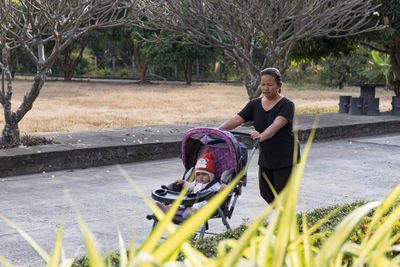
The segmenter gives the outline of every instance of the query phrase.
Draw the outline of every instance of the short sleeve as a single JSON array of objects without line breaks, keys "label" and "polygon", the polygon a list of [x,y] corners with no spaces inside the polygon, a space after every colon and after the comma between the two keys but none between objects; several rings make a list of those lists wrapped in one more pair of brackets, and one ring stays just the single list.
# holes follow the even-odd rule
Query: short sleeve
[{"label": "short sleeve", "polygon": [[250,101],[238,114],[245,122],[252,121],[253,121],[253,108],[254,106],[252,101]]},{"label": "short sleeve", "polygon": [[294,117],[294,103],[290,101],[288,101],[283,105],[279,111],[277,116],[281,116],[285,118],[290,122],[292,122]]}]

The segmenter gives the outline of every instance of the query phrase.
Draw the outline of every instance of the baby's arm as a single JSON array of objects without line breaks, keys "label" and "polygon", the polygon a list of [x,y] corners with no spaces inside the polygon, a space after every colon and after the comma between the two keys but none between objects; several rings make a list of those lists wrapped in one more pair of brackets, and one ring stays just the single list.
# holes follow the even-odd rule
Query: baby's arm
[{"label": "baby's arm", "polygon": [[180,184],[184,186],[188,186],[189,185],[188,191],[189,189],[189,191],[193,189],[195,184],[194,182],[190,183],[189,183],[186,181],[182,179],[178,180],[175,181],[176,184]]},{"label": "baby's arm", "polygon": [[180,180],[176,180],[175,183],[178,184],[185,184],[185,181],[182,179],[178,179]]}]

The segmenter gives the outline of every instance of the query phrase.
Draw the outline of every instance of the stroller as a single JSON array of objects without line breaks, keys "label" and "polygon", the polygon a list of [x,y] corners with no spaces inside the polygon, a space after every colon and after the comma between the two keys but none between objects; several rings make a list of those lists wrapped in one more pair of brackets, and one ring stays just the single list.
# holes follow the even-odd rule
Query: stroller
[{"label": "stroller", "polygon": [[[232,132],[210,128],[195,128],[188,131],[183,138],[181,155],[185,171],[184,175],[182,179],[189,179],[197,161],[204,153],[210,152],[214,155],[215,169],[215,177],[213,181],[228,184],[240,171],[247,164],[248,156],[246,146],[237,140],[235,135],[242,135],[249,136],[249,134],[237,132]],[[231,218],[234,209],[238,198],[241,194],[242,186],[246,185],[247,177],[245,173],[240,181],[217,211],[209,219],[220,218],[227,229],[231,229],[227,220]],[[159,188],[152,191],[152,198],[165,204],[169,204],[176,200],[179,194],[180,189],[173,184],[166,186],[164,185]],[[197,202],[210,199],[217,192],[207,192],[189,193],[188,191],[181,204],[186,205],[192,205]],[[181,213],[177,212],[173,219],[173,223],[180,224],[185,220]],[[200,229],[199,237],[203,238],[209,227],[207,220]],[[153,214],[145,216],[149,220],[154,220],[153,225],[153,230],[158,222],[157,217]],[[255,145],[252,152],[253,153],[257,145]]]}]

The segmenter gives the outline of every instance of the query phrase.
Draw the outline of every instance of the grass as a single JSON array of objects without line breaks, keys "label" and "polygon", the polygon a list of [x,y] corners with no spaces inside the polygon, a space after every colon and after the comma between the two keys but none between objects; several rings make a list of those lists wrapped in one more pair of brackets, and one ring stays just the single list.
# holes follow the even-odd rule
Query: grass
[{"label": "grass", "polygon": [[[111,83],[75,82],[47,81],[33,107],[22,120],[19,125],[21,133],[67,131],[95,130],[110,128],[119,128],[148,125],[160,125],[182,123],[192,123],[208,121],[223,121],[237,113],[247,103],[248,99],[244,86],[232,85],[233,84],[196,83],[191,86],[175,83],[161,83],[144,85]],[[333,112],[338,112],[339,95],[359,96],[360,92],[359,88],[351,87],[342,90],[302,86],[300,90],[298,85],[284,84],[282,93],[296,104],[296,113],[302,114]],[[31,86],[31,81],[14,81],[13,86],[13,110],[17,109],[24,95]],[[380,111],[390,110],[393,92],[378,89],[376,97],[380,97]],[[4,116],[0,114],[0,124],[4,126]]]}]

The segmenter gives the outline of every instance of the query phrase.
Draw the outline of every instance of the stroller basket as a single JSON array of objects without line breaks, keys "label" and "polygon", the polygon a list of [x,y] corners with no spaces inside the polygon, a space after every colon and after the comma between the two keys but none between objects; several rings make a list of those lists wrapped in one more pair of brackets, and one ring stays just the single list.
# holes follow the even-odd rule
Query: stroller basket
[{"label": "stroller basket", "polygon": [[[247,148],[240,142],[236,138],[232,132],[210,128],[195,128],[188,131],[185,135],[182,142],[182,161],[185,168],[185,172],[182,179],[188,180],[191,175],[197,160],[205,154],[210,152],[214,155],[215,173],[215,182],[228,184],[241,170],[247,163]],[[242,186],[246,184],[247,177],[245,173],[240,181],[235,187],[231,193],[210,219],[213,218],[220,218],[227,229],[231,229],[227,219],[231,218],[235,206],[238,198],[241,194]],[[179,190],[173,188],[172,184],[167,186],[163,186],[152,191],[152,198],[167,205],[173,202],[178,198]],[[208,192],[190,193],[186,194],[181,204],[188,206],[200,201],[207,200],[214,196],[216,192]],[[200,230],[200,238],[203,238],[208,228],[208,219]],[[176,224],[180,224],[185,220],[181,215],[177,214],[172,221]],[[153,229],[158,222],[154,214],[145,216],[150,220],[154,220]]]}]

